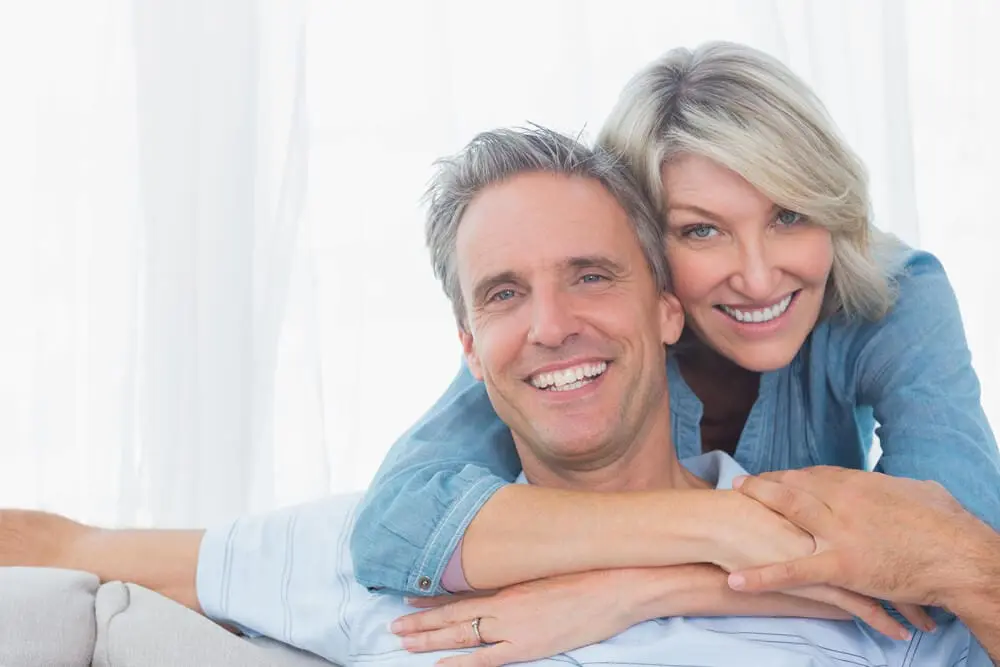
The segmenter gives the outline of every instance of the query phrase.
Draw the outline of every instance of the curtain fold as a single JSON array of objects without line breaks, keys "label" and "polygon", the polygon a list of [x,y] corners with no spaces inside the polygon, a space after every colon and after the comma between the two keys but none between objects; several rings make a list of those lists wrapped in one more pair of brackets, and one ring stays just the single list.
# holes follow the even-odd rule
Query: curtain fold
[{"label": "curtain fold", "polygon": [[870,171],[876,224],[941,256],[959,295],[987,412],[1000,425],[1000,316],[992,306],[993,286],[1000,282],[991,209],[1000,131],[993,120],[995,63],[1000,61],[1000,5],[992,1],[880,0],[704,0],[698,3],[651,0],[510,0],[502,4],[456,0],[357,3],[340,0],[50,0],[0,7],[0,75],[9,101],[0,110],[0,301],[0,506],[42,507],[108,525],[198,525],[367,484],[389,446],[441,393],[458,367],[460,350],[448,305],[432,275],[423,245],[421,197],[435,158],[460,148],[477,130],[536,121],[592,140],[625,81],[636,69],[670,47],[721,38],[745,42],[779,57],[810,82]]}]

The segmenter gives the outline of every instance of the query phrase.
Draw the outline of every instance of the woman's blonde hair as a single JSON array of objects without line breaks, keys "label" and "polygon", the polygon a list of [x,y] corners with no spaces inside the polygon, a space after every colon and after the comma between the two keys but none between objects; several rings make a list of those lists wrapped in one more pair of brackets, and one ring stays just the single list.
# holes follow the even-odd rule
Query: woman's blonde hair
[{"label": "woman's blonde hair", "polygon": [[838,134],[822,103],[805,83],[777,59],[747,46],[714,41],[692,50],[684,48],[673,49],[635,75],[626,86],[599,135],[598,144],[620,156],[636,176],[662,219],[665,211],[661,177],[662,166],[677,155],[700,154],[736,172],[776,204],[802,214],[832,232],[834,260],[823,313],[878,319],[890,309],[894,300],[893,262],[888,260],[902,247],[899,241],[871,225],[867,177],[863,164]]}]

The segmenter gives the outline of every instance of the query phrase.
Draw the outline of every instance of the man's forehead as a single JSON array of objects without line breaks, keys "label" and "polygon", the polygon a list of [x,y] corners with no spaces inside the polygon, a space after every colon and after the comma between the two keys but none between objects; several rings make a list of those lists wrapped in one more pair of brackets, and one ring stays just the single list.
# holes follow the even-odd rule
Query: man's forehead
[{"label": "man's forehead", "polygon": [[601,183],[593,179],[532,172],[518,176],[488,188],[478,195],[467,208],[459,225],[457,243],[458,263],[464,278],[501,271],[519,271],[527,267],[564,266],[574,257],[606,256],[622,263],[637,246],[626,212]]}]

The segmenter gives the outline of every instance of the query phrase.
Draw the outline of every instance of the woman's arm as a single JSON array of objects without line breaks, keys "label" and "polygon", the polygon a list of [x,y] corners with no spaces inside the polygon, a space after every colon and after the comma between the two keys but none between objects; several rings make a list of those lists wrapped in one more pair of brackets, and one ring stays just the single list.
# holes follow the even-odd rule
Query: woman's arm
[{"label": "woman's arm", "polygon": [[932,255],[915,252],[899,282],[899,295],[895,307],[882,321],[857,327],[849,366],[857,370],[857,404],[873,406],[883,455],[876,469],[893,476],[938,481],[966,508],[995,529],[1000,529],[1000,452],[981,405],[980,383],[972,366],[957,300],[941,265]]},{"label": "woman's arm", "polygon": [[395,444],[361,506],[351,545],[358,581],[367,586],[418,595],[441,594],[440,579],[461,538],[461,561],[466,579],[475,589],[492,589],[554,575],[591,570],[709,562],[729,569],[803,555],[812,548],[811,538],[780,517],[736,493],[711,491],[666,491],[651,493],[592,494],[508,484],[520,469],[509,431],[494,413],[484,389],[464,367],[446,394],[418,425]]},{"label": "woman's arm", "polygon": [[749,562],[766,563],[782,560],[782,553],[811,553],[814,545],[811,537],[776,514],[736,492],[715,490],[671,490],[637,493],[587,493],[541,488],[528,485],[511,485],[498,491],[472,520],[465,535],[461,555],[465,576],[472,589],[491,590],[551,576],[586,571],[710,562],[730,570]]},{"label": "woman's arm", "polygon": [[[853,617],[840,609],[814,601],[778,594],[749,595],[733,592],[727,585],[725,572],[712,565],[679,565],[659,568],[635,568],[566,575],[515,585],[489,596],[420,598],[412,604],[429,609],[397,619],[392,628],[410,652],[458,649],[478,645],[479,639],[471,628],[472,619],[480,619],[480,637],[490,645],[471,654],[449,659],[449,664],[472,667],[525,662],[552,656],[601,641],[649,619],[683,616],[739,616],[802,617],[849,621]],[[884,613],[873,617],[876,628],[898,638],[903,628]]]},{"label": "woman's arm", "polygon": [[482,383],[475,381],[464,364],[446,392],[419,422],[394,444],[365,495],[350,542],[350,547],[358,581],[366,587],[415,595],[424,595],[443,592],[440,582],[445,566],[471,519],[494,492],[516,478],[521,469],[510,432],[495,414]]}]

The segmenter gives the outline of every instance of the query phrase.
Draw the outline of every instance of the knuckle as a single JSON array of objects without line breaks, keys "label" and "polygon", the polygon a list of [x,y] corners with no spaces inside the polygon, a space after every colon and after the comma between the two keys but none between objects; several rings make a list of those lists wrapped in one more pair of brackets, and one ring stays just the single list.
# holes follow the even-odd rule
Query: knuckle
[{"label": "knuckle", "polygon": [[798,505],[797,497],[794,490],[785,486],[779,486],[774,493],[774,503],[784,511],[794,511]]},{"label": "knuckle", "polygon": [[455,644],[460,647],[464,647],[471,646],[474,641],[472,626],[468,624],[459,624],[452,626],[452,638]]},{"label": "knuckle", "polygon": [[782,563],[779,570],[781,579],[784,581],[794,581],[797,577],[799,573],[799,568],[796,561]]}]

